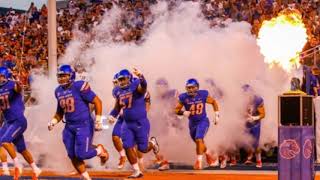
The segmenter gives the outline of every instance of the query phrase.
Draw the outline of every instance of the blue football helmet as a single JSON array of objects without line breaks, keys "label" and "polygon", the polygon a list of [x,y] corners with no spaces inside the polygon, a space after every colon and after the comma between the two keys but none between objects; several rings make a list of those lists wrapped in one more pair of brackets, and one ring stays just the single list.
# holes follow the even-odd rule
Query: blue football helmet
[{"label": "blue football helmet", "polygon": [[8,69],[12,69],[17,65],[15,63],[10,60],[7,60],[2,62],[2,66],[8,68]]},{"label": "blue football helmet", "polygon": [[192,78],[186,81],[186,88],[187,94],[191,96],[195,96],[196,95],[198,90],[199,90],[199,83],[196,79]]},{"label": "blue football helmet", "polygon": [[118,86],[119,84],[120,88],[127,88],[130,84],[132,81],[133,77],[130,71],[126,69],[121,70],[119,73],[117,73]]},{"label": "blue football helmet", "polygon": [[10,78],[11,74],[8,68],[2,66],[1,68],[0,66],[0,85],[3,85],[8,82],[9,78]]},{"label": "blue football helmet", "polygon": [[117,81],[118,77],[118,73],[116,73],[113,78],[113,81],[112,81],[114,85],[114,86],[118,86],[118,79]]},{"label": "blue football helmet", "polygon": [[57,75],[58,81],[59,84],[64,86],[69,84],[75,81],[75,72],[70,65],[61,65],[58,69]]}]

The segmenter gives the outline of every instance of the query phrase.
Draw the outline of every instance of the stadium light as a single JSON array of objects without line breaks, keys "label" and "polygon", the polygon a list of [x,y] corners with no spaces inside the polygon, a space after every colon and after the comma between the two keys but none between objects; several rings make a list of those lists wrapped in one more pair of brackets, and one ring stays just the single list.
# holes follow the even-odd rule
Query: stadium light
[{"label": "stadium light", "polygon": [[53,77],[56,75],[57,67],[57,35],[56,16],[56,0],[48,0],[48,51],[48,63],[49,77]]}]

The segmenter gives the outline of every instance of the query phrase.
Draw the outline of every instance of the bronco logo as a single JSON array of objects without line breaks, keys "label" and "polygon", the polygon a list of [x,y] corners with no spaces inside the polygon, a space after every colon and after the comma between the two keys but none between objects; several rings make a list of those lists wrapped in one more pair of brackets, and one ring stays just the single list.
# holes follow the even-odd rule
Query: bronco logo
[{"label": "bronco logo", "polygon": [[296,157],[300,152],[300,148],[296,140],[292,139],[289,139],[285,140],[281,143],[279,148],[280,156],[285,159],[292,159]]},{"label": "bronco logo", "polygon": [[310,139],[306,139],[308,140],[305,140],[305,142],[303,146],[303,154],[306,159],[309,159],[311,157],[312,151],[313,147],[312,149],[312,144]]}]

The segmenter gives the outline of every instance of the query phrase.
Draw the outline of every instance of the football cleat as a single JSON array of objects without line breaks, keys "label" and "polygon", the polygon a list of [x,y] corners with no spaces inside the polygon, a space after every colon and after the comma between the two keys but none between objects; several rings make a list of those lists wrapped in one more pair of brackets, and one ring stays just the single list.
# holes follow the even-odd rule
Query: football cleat
[{"label": "football cleat", "polygon": [[108,160],[109,159],[109,155],[107,151],[102,144],[98,144],[97,146],[99,149],[99,146],[102,150],[102,152],[99,156],[100,158],[100,162],[101,166],[105,165],[105,164]]},{"label": "football cleat", "polygon": [[142,178],[143,176],[142,172],[138,171],[136,171],[131,175],[127,177],[130,179]]},{"label": "football cleat", "polygon": [[206,158],[206,160],[207,164],[211,167],[215,167],[219,166],[219,160],[217,159],[214,160],[211,155],[207,154],[205,154]]},{"label": "football cleat", "polygon": [[21,177],[22,171],[22,167],[15,167],[14,170],[14,175],[13,179],[15,180],[19,180],[20,175]]},{"label": "football cleat", "polygon": [[168,170],[170,169],[170,165],[169,165],[168,161],[164,160],[160,163],[160,167],[158,169],[159,171],[163,171]]},{"label": "football cleat", "polygon": [[258,168],[262,168],[262,161],[257,161],[256,164],[257,169]]},{"label": "football cleat", "polygon": [[121,156],[119,160],[118,167],[118,169],[120,169],[124,168],[126,160],[126,156]]},{"label": "football cleat", "polygon": [[193,166],[194,170],[201,170],[202,168],[202,162],[198,160],[195,162],[194,168]]},{"label": "football cleat", "polygon": [[251,159],[247,159],[244,164],[248,165],[253,164],[252,160]]}]

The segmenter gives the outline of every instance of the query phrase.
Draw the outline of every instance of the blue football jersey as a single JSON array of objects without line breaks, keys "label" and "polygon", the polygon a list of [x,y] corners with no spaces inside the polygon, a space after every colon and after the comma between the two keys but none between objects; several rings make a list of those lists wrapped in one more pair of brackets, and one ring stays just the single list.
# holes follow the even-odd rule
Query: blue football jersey
[{"label": "blue football jersey", "polygon": [[199,90],[197,93],[197,95],[193,97],[188,95],[187,93],[180,94],[179,96],[179,100],[181,104],[183,104],[184,107],[186,111],[190,111],[191,113],[189,117],[189,120],[194,121],[200,121],[206,119],[207,119],[206,108],[206,102],[208,95],[208,91],[206,90]]},{"label": "blue football jersey", "polygon": [[63,88],[62,86],[58,86],[55,91],[55,96],[58,102],[57,109],[58,112],[64,113],[65,118],[67,123],[82,123],[87,122],[91,120],[91,115],[89,105],[93,100],[96,96],[96,94],[92,91],[88,82],[82,81],[76,81],[68,88]]},{"label": "blue football jersey", "polygon": [[25,109],[22,97],[22,94],[20,93],[15,92],[14,87],[15,89],[16,82],[9,80],[8,82],[1,86],[0,87],[0,106],[1,110],[3,113],[6,121],[11,122],[9,121],[13,121],[19,118],[24,116],[24,109]]},{"label": "blue football jersey", "polygon": [[123,118],[128,122],[132,121],[136,121],[147,118],[146,106],[145,99],[145,93],[143,94],[138,92],[137,89],[139,87],[140,81],[139,79],[135,79],[128,87],[123,89],[119,87],[116,87],[113,92],[114,96],[115,97],[116,97],[119,102],[120,106],[123,110]]}]

